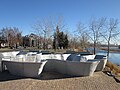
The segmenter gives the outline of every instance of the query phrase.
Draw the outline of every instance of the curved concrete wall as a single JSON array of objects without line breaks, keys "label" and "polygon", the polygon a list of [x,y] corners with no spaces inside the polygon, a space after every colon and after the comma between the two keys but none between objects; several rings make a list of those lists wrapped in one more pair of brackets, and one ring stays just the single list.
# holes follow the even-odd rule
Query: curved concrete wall
[{"label": "curved concrete wall", "polygon": [[14,59],[13,58],[17,57],[15,56],[21,51],[15,51],[11,52],[6,52],[0,53],[0,57],[2,57],[2,60],[10,61]]},{"label": "curved concrete wall", "polygon": [[87,60],[90,59],[94,59],[96,55],[83,55],[82,57],[86,58]]},{"label": "curved concrete wall", "polygon": [[21,62],[7,61],[3,61],[3,62],[6,66],[9,72],[14,75],[28,77],[39,77],[39,76],[41,73],[45,64],[47,61],[43,61],[39,63],[37,62],[38,63],[32,62]]},{"label": "curved concrete wall", "polygon": [[4,71],[3,70],[2,59],[0,56],[0,72]]},{"label": "curved concrete wall", "polygon": [[46,55],[37,54],[36,56],[38,60],[42,60],[51,59],[64,60],[65,60],[72,54],[44,54]]},{"label": "curved concrete wall", "polygon": [[70,61],[56,60],[51,60],[53,59],[49,60],[48,61],[45,66],[44,69],[46,71],[53,71],[64,74],[74,76],[92,76],[94,72],[95,71],[97,66],[99,62],[100,61],[96,61],[82,62],[78,62]]},{"label": "curved concrete wall", "polygon": [[97,66],[95,71],[102,71],[104,69],[107,62],[107,59],[92,59],[87,61],[100,61],[98,65]]},{"label": "curved concrete wall", "polygon": [[96,69],[96,71],[102,71],[104,69],[107,62],[107,59],[101,59],[99,64],[98,65]]},{"label": "curved concrete wall", "polygon": [[104,69],[107,62],[107,56],[103,55],[87,55],[83,56],[80,58],[84,57],[87,61],[100,61],[100,62],[97,66],[96,71],[102,71]]},{"label": "curved concrete wall", "polygon": [[12,52],[6,52],[0,53],[5,57],[9,57],[7,56],[11,57],[15,57],[20,51],[14,51]]},{"label": "curved concrete wall", "polygon": [[94,62],[78,62],[80,63],[76,62],[68,62],[67,64],[68,68],[67,72],[68,76],[69,74],[73,76],[92,76],[94,72],[95,71],[97,66],[99,62],[100,61],[96,61]]}]

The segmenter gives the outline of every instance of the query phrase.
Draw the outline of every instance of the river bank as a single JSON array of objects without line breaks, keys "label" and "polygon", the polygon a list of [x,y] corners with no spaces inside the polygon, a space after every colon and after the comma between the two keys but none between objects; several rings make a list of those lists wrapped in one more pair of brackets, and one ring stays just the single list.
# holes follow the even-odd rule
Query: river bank
[{"label": "river bank", "polygon": [[[110,49],[110,52],[120,52],[120,49]],[[109,49],[105,48],[101,48],[99,49],[107,51]]]},{"label": "river bank", "polygon": [[106,64],[106,68],[105,69],[110,72],[111,72],[111,74],[117,77],[120,77],[120,66],[119,66],[108,61]]}]

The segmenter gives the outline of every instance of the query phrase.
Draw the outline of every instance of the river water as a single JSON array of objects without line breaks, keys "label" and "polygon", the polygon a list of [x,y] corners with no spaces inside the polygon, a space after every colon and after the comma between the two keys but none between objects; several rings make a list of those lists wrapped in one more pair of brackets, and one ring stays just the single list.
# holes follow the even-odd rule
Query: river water
[{"label": "river water", "polygon": [[[109,61],[115,64],[120,65],[120,53],[118,52],[111,52],[109,55],[108,61]],[[97,55],[107,55],[107,53],[103,51],[99,52],[97,52]]]}]

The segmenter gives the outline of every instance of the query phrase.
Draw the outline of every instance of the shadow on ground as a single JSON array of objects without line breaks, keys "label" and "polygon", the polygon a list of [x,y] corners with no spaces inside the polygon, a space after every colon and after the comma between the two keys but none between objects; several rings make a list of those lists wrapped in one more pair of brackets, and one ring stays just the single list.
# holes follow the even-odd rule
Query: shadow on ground
[{"label": "shadow on ground", "polygon": [[59,73],[53,72],[43,72],[40,77],[40,78],[37,79],[44,80],[49,80],[60,79],[71,78],[75,78],[72,76],[64,75]]},{"label": "shadow on ground", "polygon": [[5,81],[15,80],[20,79],[25,79],[23,77],[15,76],[16,75],[12,75],[7,71],[3,71],[5,72],[0,72],[0,82]]},{"label": "shadow on ground", "polygon": [[104,71],[102,72],[108,75],[108,76],[113,77],[116,82],[119,83],[120,83],[120,77],[116,77],[114,74],[113,75],[111,71]]},{"label": "shadow on ground", "polygon": [[[38,77],[40,78],[32,78],[30,79],[44,80],[52,80],[59,79],[72,78],[76,78],[71,76],[70,76],[57,73],[53,72],[42,72],[40,76]],[[22,77],[13,75],[8,72],[10,71],[3,71],[5,72],[0,72],[0,82],[9,81],[23,79],[28,79],[26,77]]]}]

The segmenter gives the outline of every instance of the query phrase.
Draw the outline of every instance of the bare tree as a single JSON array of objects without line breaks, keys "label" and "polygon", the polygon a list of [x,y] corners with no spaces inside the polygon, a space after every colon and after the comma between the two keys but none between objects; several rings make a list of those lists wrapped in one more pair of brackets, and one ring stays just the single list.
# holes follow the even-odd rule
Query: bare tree
[{"label": "bare tree", "polygon": [[46,20],[38,21],[37,21],[35,25],[32,27],[34,28],[36,33],[39,37],[43,37],[44,40],[43,45],[43,49],[46,49],[46,45],[49,44],[47,42],[47,38],[48,40],[51,36],[51,32],[52,32],[51,28],[51,24],[49,20],[45,19]]},{"label": "bare tree", "polygon": [[76,30],[78,37],[80,41],[80,45],[82,50],[84,50],[88,45],[88,39],[86,27],[84,25],[84,23],[83,25],[80,21],[77,26],[77,30]]},{"label": "bare tree", "polygon": [[67,32],[67,28],[62,16],[58,16],[57,18],[53,18],[51,24],[52,22],[52,27],[54,30],[54,32],[56,32],[56,28],[58,25],[60,33],[61,31],[66,32]]},{"label": "bare tree", "polygon": [[6,33],[5,32],[5,28],[4,28],[0,30],[0,48],[3,47],[1,45],[7,43]]},{"label": "bare tree", "polygon": [[65,25],[63,25],[63,22],[62,17],[58,17],[58,19],[50,17],[45,19],[44,19],[40,21],[39,20],[34,24],[33,28],[38,36],[41,37],[45,38],[44,39],[43,47],[44,46],[43,48],[45,49],[46,45],[49,43],[51,43],[52,46],[52,42],[51,42],[54,36],[54,34],[56,31],[56,27],[58,26],[60,31],[64,30]]},{"label": "bare tree", "polygon": [[118,28],[117,29],[119,22],[118,24],[118,19],[111,18],[107,21],[109,22],[106,22],[106,26],[105,30],[101,33],[105,40],[107,41],[108,47],[107,52],[108,50],[107,55],[108,56],[109,56],[110,48],[110,43],[112,39],[113,39],[120,34],[120,32]]},{"label": "bare tree", "polygon": [[17,29],[16,27],[12,28],[11,27],[9,28],[5,27],[7,28],[4,28],[2,29],[4,33],[4,37],[6,37],[9,47],[13,48],[14,47],[18,48],[16,47],[19,46],[21,43],[22,45],[22,38],[21,33],[23,32],[19,31],[18,27]]},{"label": "bare tree", "polygon": [[18,46],[22,46],[22,32],[17,28],[16,30],[15,28],[15,32],[16,42],[16,49]]},{"label": "bare tree", "polygon": [[68,39],[69,43],[68,45],[71,50],[76,49],[79,47],[79,42],[78,37],[75,33],[74,31],[73,33],[69,34],[69,35]]},{"label": "bare tree", "polygon": [[101,36],[101,32],[103,29],[103,28],[106,18],[99,18],[101,19],[95,20],[95,19],[91,21],[89,29],[90,31],[88,35],[93,42],[94,46],[93,45],[94,49],[94,53],[93,51],[94,55],[96,52],[96,48],[98,41],[99,43],[99,39]]}]

